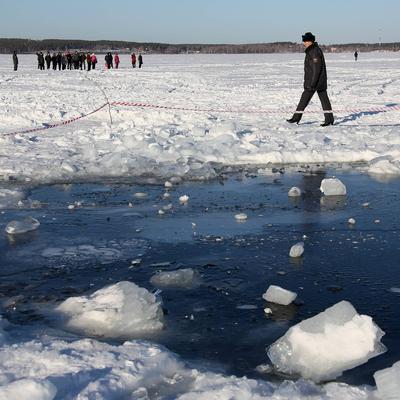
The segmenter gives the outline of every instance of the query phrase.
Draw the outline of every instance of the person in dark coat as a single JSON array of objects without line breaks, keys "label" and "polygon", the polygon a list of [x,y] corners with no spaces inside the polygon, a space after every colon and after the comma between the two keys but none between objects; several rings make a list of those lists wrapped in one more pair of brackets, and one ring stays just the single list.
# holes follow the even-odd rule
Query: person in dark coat
[{"label": "person in dark coat", "polygon": [[55,53],[54,52],[51,59],[52,61],[52,66],[53,70],[56,70],[57,68],[57,54]]},{"label": "person in dark coat", "polygon": [[18,57],[16,51],[14,51],[13,54],[13,59],[14,71],[17,71],[18,67]]},{"label": "person in dark coat", "polygon": [[355,61],[359,60],[358,59],[358,51],[356,50],[354,54]]},{"label": "person in dark coat", "polygon": [[137,61],[135,53],[132,53],[131,58],[132,67],[135,68],[136,68],[136,61]]},{"label": "person in dark coat", "polygon": [[299,123],[305,109],[311,100],[316,91],[317,92],[323,108],[325,120],[320,126],[326,126],[333,125],[334,119],[331,104],[327,92],[327,74],[325,61],[323,53],[317,42],[315,41],[315,37],[311,32],[307,32],[302,38],[305,47],[304,78],[304,90],[296,110],[292,118],[287,120],[290,123]]},{"label": "person in dark coat", "polygon": [[62,68],[62,56],[61,52],[58,52],[57,55],[57,65],[59,70],[63,69]]},{"label": "person in dark coat", "polygon": [[47,69],[50,69],[51,63],[51,56],[49,52],[48,51],[45,57],[45,60]]},{"label": "person in dark coat", "polygon": [[139,54],[138,58],[138,62],[139,68],[141,68],[143,64],[143,59],[142,54]]},{"label": "person in dark coat", "polygon": [[67,68],[68,70],[72,70],[72,54],[68,51],[66,55],[67,63]]},{"label": "person in dark coat", "polygon": [[91,54],[89,52],[86,54],[87,70],[90,71],[92,67],[92,65]]},{"label": "person in dark coat", "polygon": [[105,58],[106,68],[108,69],[113,68],[113,58],[111,53],[110,52],[106,54]]},{"label": "person in dark coat", "polygon": [[43,70],[45,69],[45,61],[44,57],[43,52],[38,52],[40,53],[35,53],[37,54],[38,64],[38,69]]}]

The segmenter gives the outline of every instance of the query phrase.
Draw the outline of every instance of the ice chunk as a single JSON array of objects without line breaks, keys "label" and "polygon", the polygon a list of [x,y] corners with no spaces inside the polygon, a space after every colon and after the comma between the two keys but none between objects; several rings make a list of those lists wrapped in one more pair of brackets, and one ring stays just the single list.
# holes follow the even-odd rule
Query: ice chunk
[{"label": "ice chunk", "polygon": [[180,203],[185,204],[189,201],[189,196],[185,195],[184,195],[180,197],[179,198]]},{"label": "ice chunk", "polygon": [[301,257],[304,252],[304,242],[299,242],[291,247],[289,254],[290,257],[295,258]]},{"label": "ice chunk", "polygon": [[0,399],[17,400],[51,400],[55,398],[57,391],[56,387],[48,380],[30,379],[20,379],[3,386],[0,386]]},{"label": "ice chunk", "polygon": [[349,218],[348,223],[348,224],[353,225],[357,224],[356,223],[356,220],[353,218]]},{"label": "ice chunk", "polygon": [[71,330],[93,336],[101,336],[111,338],[117,337],[126,338],[140,337],[141,335],[162,329],[163,325],[163,315],[161,306],[155,296],[147,290],[139,287],[133,283],[125,281],[103,288],[88,296],[76,297],[69,298],[58,306],[55,311],[66,318],[66,327]]},{"label": "ice chunk", "polygon": [[297,296],[297,294],[295,293],[280,287],[279,286],[271,285],[263,296],[262,296],[266,301],[282,305],[288,305],[294,301]]},{"label": "ice chunk", "polygon": [[174,271],[168,271],[160,272],[154,275],[150,280],[150,281],[154,286],[162,288],[171,287],[177,287],[190,288],[197,285],[200,280],[200,278],[197,272],[190,268],[186,269],[182,269]]},{"label": "ice chunk", "polygon": [[341,375],[343,371],[353,368],[386,351],[385,347],[380,341],[384,333],[373,321],[371,317],[364,315],[359,315],[352,305],[346,301],[342,301],[311,318],[303,321],[288,330],[286,334],[268,348],[268,356],[279,371],[290,374],[300,375],[305,378],[313,380],[317,382],[334,379]]},{"label": "ice chunk", "polygon": [[148,197],[147,193],[139,192],[135,193],[134,192],[133,197],[134,197],[138,199],[144,199]]},{"label": "ice chunk", "polygon": [[389,368],[379,371],[374,374],[374,378],[377,386],[378,392],[380,399],[385,400],[400,400],[400,361]]},{"label": "ice chunk", "polygon": [[166,189],[167,188],[172,188],[173,186],[173,185],[170,181],[166,181],[164,185]]},{"label": "ice chunk", "polygon": [[330,178],[322,180],[320,190],[325,196],[342,196],[346,195],[347,192],[346,187],[338,178]]},{"label": "ice chunk", "polygon": [[288,195],[290,197],[300,197],[302,193],[300,188],[296,187],[293,187],[289,190]]},{"label": "ice chunk", "polygon": [[241,214],[236,214],[235,217],[236,220],[239,221],[246,221],[248,217],[247,216],[245,213],[239,213]]},{"label": "ice chunk", "polygon": [[28,217],[21,220],[17,220],[9,222],[6,227],[5,230],[7,233],[12,235],[21,234],[36,230],[40,225],[40,222],[34,218],[30,217]]},{"label": "ice chunk", "polygon": [[15,207],[18,203],[19,202],[24,199],[25,196],[24,192],[18,189],[9,189],[1,188],[0,191],[0,209],[6,208],[14,206]]}]

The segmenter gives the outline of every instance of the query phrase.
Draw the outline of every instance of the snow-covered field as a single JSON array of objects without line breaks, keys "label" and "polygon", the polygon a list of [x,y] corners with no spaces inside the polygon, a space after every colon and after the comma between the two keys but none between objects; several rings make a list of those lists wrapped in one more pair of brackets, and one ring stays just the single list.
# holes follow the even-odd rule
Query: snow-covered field
[{"label": "snow-covered field", "polygon": [[[315,113],[306,113],[301,126],[291,126],[285,122],[297,104],[302,90],[303,54],[273,55],[213,55],[145,56],[143,70],[129,68],[129,57],[123,56],[120,70],[105,71],[101,61],[96,71],[38,71],[35,55],[21,55],[19,72],[12,72],[11,56],[0,55],[0,131],[1,143],[0,174],[5,179],[10,177],[44,182],[122,176],[186,177],[196,179],[206,179],[218,175],[220,166],[265,165],[272,163],[363,163],[371,173],[400,174],[399,111],[369,112],[375,108],[396,104],[400,101],[400,82],[398,74],[399,55],[395,53],[362,54],[357,64],[351,54],[327,55],[331,101],[339,124],[325,129],[318,127],[323,118],[318,98],[313,99]],[[89,117],[63,127],[27,134],[4,136],[4,134],[67,120],[95,110],[107,101],[139,102],[170,107],[199,108],[216,111],[204,112],[148,109],[120,106],[106,107]],[[242,113],[243,110],[271,110],[271,113]],[[232,113],[218,112],[231,109]]]},{"label": "snow-covered field", "polygon": [[[100,65],[98,71],[37,71],[35,56],[20,56],[20,70],[13,73],[10,56],[0,55],[0,179],[44,183],[139,177],[153,178],[152,183],[168,178],[209,179],[235,167],[264,168],[272,164],[353,163],[373,174],[400,174],[399,111],[367,112],[372,109],[395,104],[400,100],[400,79],[397,74],[400,57],[396,53],[361,54],[357,64],[349,54],[327,56],[331,100],[337,112],[338,125],[326,128],[318,127],[323,117],[316,98],[312,109],[318,113],[306,113],[302,125],[292,126],[285,121],[296,105],[302,90],[302,55],[229,55],[145,56],[143,70],[129,68],[129,59],[124,55],[121,70],[105,71]],[[358,314],[350,303],[342,303],[290,329],[284,337],[270,348],[270,357],[276,367],[276,382],[225,375],[188,363],[158,344],[146,341],[146,330],[152,333],[163,328],[162,293],[152,293],[129,282],[121,282],[87,294],[68,298],[51,312],[61,321],[58,328],[41,325],[24,326],[10,324],[0,316],[0,400],[94,399],[225,400],[391,400],[398,389],[399,364],[376,374],[377,387],[356,387],[337,382],[324,383],[384,352],[386,348],[380,341],[384,333],[370,316]],[[199,108],[216,111],[203,112],[112,106],[69,125],[31,133],[7,134],[59,122],[91,112],[106,102],[138,102],[178,108]],[[101,250],[87,245],[63,249],[55,247],[43,253],[43,257],[75,257],[79,263],[85,257],[114,259],[112,248],[104,255]],[[23,208],[27,201],[22,191],[7,188],[0,191],[0,206],[5,209],[20,202]],[[157,275],[159,286],[187,285],[187,270],[185,276],[174,274]],[[247,113],[242,110],[271,110],[271,113]],[[29,203],[27,207],[33,209],[39,204]],[[121,345],[117,339],[129,339]],[[263,365],[267,373],[273,367]],[[365,113],[351,112],[361,108]]]}]

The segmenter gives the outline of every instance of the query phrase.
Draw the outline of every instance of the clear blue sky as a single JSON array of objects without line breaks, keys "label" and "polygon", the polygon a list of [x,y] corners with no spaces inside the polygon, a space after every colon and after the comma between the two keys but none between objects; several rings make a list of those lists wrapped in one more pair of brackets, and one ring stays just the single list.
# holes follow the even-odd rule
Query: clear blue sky
[{"label": "clear blue sky", "polygon": [[378,42],[381,37],[383,42],[400,41],[400,0],[310,0],[306,1],[282,0],[107,0],[0,0],[0,37],[16,37],[36,39],[50,38],[91,39],[102,39],[180,43],[245,43],[283,41],[301,41],[300,35],[306,31],[312,31],[321,43]]}]

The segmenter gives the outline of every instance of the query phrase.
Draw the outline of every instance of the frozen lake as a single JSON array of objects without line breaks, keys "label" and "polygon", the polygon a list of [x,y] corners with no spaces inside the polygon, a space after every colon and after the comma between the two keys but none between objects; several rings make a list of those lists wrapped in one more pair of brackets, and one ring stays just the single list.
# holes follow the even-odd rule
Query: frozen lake
[{"label": "frozen lake", "polygon": [[[339,124],[325,129],[318,127],[322,119],[317,98],[300,126],[293,127],[285,122],[301,93],[303,55],[241,55],[145,56],[143,70],[131,70],[128,57],[122,56],[121,70],[97,71],[37,71],[35,56],[20,56],[20,71],[12,72],[10,56],[0,55],[0,230],[0,397],[15,398],[17,392],[39,393],[39,399],[152,399],[156,400],[241,399],[384,400],[375,393],[373,374],[399,360],[400,308],[399,240],[400,150],[398,111],[368,111],[375,107],[391,108],[399,97],[398,54],[361,54],[357,65],[350,54],[327,55],[330,91]],[[382,340],[388,351],[365,364],[345,372],[332,383],[318,385],[269,369],[263,373],[255,367],[268,363],[266,348],[284,335],[289,328],[343,300],[351,302],[360,314],[368,315],[386,333]],[[70,297],[85,296],[122,281],[129,281],[156,294],[163,317],[163,328],[151,333],[112,335],[106,329],[96,334],[74,330],[54,311]],[[133,292],[105,293],[105,305],[80,299],[70,308],[80,307],[97,322],[114,321],[123,303],[126,323],[133,323],[144,301]],[[195,270],[196,283],[187,287],[162,287],[160,293],[152,278],[154,274],[184,269]],[[15,133],[68,120],[93,111],[106,102],[127,101],[175,108],[159,109],[122,106],[107,107],[76,122],[56,128],[28,133]],[[298,293],[295,303],[285,307],[266,302],[262,297],[269,285],[277,285]],[[347,197],[322,197],[321,180],[335,175],[347,185]],[[4,233],[8,222],[33,217],[41,223],[37,230],[17,236]],[[305,242],[305,255],[298,260],[289,258],[290,247],[301,240]],[[297,186],[304,192],[300,199],[287,198],[290,187]],[[147,302],[140,323],[154,323],[146,313]],[[176,108],[203,108],[208,112],[181,111]],[[243,223],[234,218],[239,212],[248,215]],[[186,205],[178,200],[185,195],[190,196]],[[173,182],[171,189],[163,185],[167,179]]]}]

